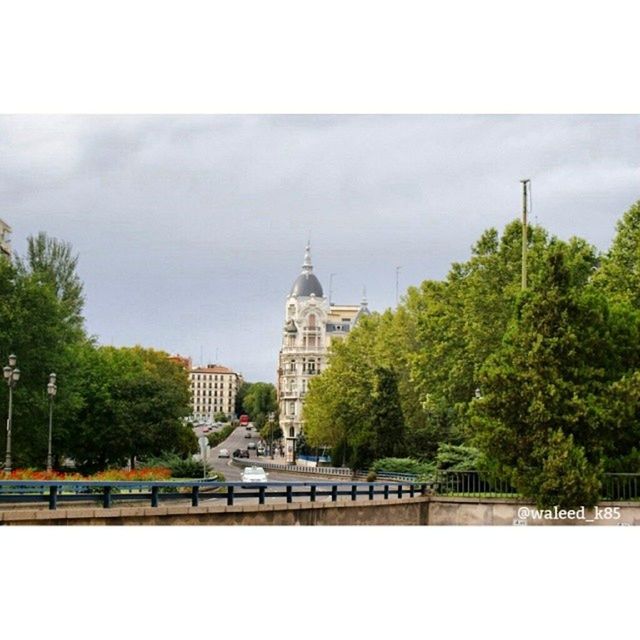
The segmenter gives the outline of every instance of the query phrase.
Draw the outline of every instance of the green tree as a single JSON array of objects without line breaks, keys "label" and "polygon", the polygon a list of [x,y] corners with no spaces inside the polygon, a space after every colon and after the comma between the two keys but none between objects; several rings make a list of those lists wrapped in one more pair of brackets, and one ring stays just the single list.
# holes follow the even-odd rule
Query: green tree
[{"label": "green tree", "polygon": [[41,232],[36,236],[29,236],[27,243],[27,254],[24,260],[18,257],[16,261],[19,273],[23,275],[35,275],[41,281],[51,285],[64,311],[64,321],[81,330],[83,323],[82,313],[84,304],[83,285],[77,273],[78,255],[74,255],[70,244],[50,237],[45,232]]},{"label": "green tree", "polygon": [[[400,388],[402,375],[407,373],[406,361],[396,348],[406,340],[406,326],[395,320],[391,311],[382,315],[374,314],[363,318],[344,341],[334,343],[329,357],[329,365],[322,374],[312,380],[304,405],[305,434],[311,447],[332,447],[334,464],[348,463],[351,467],[364,468],[378,455],[393,455],[394,450],[404,450],[404,417]],[[409,389],[408,376],[403,381]]]},{"label": "green tree", "polygon": [[[471,258],[466,262],[453,264],[444,282],[425,281],[418,290],[411,291],[407,302],[415,317],[418,347],[412,357],[411,377],[420,395],[427,418],[427,424],[437,440],[431,444],[430,451],[434,453],[440,439],[460,443],[468,439],[468,409],[479,385],[479,372],[487,357],[499,347],[514,309],[521,285],[521,224],[517,220],[507,225],[500,237],[496,229],[486,230],[472,249]],[[528,229],[529,247],[528,267],[530,275],[539,272],[543,253],[548,243],[547,235],[541,228],[533,226]]]},{"label": "green tree", "polygon": [[370,458],[370,437],[371,431],[373,383],[373,350],[376,332],[380,319],[377,314],[362,319],[345,340],[333,344],[329,359],[329,366],[311,381],[304,405],[303,414],[305,425],[305,434],[310,446],[330,446],[333,450],[332,456],[335,464],[342,463],[343,458],[353,467],[363,458]]},{"label": "green tree", "polygon": [[243,412],[249,415],[257,429],[261,429],[267,420],[269,413],[277,413],[278,408],[276,390],[273,384],[262,382],[257,382],[252,384],[244,395],[242,402],[242,408]]},{"label": "green tree", "polygon": [[[75,373],[74,349],[84,338],[81,314],[82,307],[81,286],[78,292],[78,279],[75,273],[77,258],[72,256],[70,247],[40,234],[38,242],[29,238],[29,252],[26,260],[16,259],[15,265],[0,260],[0,349],[3,359],[11,353],[16,354],[22,375],[14,394],[12,441],[13,466],[43,466],[46,461],[48,434],[48,399],[46,387],[50,372],[58,374],[58,395],[55,402],[53,439],[55,455],[60,452],[60,444],[66,433],[72,426],[72,417],[81,398],[72,392]],[[0,405],[6,406],[7,389],[4,385],[0,387]],[[0,447],[6,448],[6,430],[0,430]],[[42,251],[36,250],[42,242],[46,246]]]},{"label": "green tree", "polygon": [[371,445],[372,459],[387,457],[402,457],[405,452],[404,434],[405,430],[404,418],[401,407],[396,376],[390,369],[379,367],[374,371],[374,385]]},{"label": "green tree", "polygon": [[159,455],[165,451],[185,455],[197,451],[197,442],[191,428],[183,419],[189,409],[188,377],[183,368],[168,359],[167,354],[138,347],[130,348],[96,347],[87,343],[78,355],[78,367],[81,372],[83,403],[76,416],[76,427],[67,446],[69,453],[81,468],[91,471],[113,465],[121,465],[138,457]]},{"label": "green tree", "polygon": [[600,267],[594,278],[595,284],[615,298],[630,302],[636,308],[640,308],[640,201],[634,203],[617,223],[617,232],[610,249],[603,259]]},{"label": "green tree", "polygon": [[237,392],[235,400],[235,405],[234,409],[237,416],[240,416],[244,410],[243,406],[244,398],[249,391],[253,383],[243,381],[240,386]]},{"label": "green tree", "polygon": [[[541,505],[549,507],[551,501],[562,506],[592,505],[598,493],[594,489],[606,452],[612,448],[610,398],[626,372],[638,366],[639,349],[632,341],[638,329],[637,316],[608,302],[604,295],[588,285],[589,270],[575,267],[589,263],[590,259],[576,260],[586,249],[580,242],[563,243],[554,241],[545,253],[544,268],[532,278],[531,288],[519,297],[515,315],[499,349],[488,358],[481,370],[479,380],[483,396],[472,402],[471,414],[477,443],[495,470],[511,478],[524,495],[536,498]],[[560,488],[567,481],[565,494]]]}]

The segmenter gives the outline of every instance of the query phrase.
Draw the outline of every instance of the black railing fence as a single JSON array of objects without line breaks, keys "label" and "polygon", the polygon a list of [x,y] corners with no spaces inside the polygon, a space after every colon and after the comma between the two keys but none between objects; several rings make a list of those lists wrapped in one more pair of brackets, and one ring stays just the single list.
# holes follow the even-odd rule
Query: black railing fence
[{"label": "black railing fence", "polygon": [[[479,497],[485,496],[490,497],[518,497],[518,492],[509,481],[489,473],[475,470],[463,471],[441,470],[436,473],[434,484],[435,493],[441,495]],[[640,500],[640,474],[622,473],[603,473],[600,495],[602,500],[611,501]]]},{"label": "black railing fence", "polygon": [[[232,505],[239,501],[256,500],[258,504],[265,504],[268,499],[283,499],[287,503],[301,500],[311,502],[322,500],[334,502],[344,498],[351,501],[373,500],[377,497],[399,499],[432,494],[446,496],[477,497],[518,497],[518,492],[509,482],[482,471],[457,471],[446,470],[437,472],[433,480],[427,481],[409,479],[369,482],[351,481],[303,482],[269,482],[261,483],[200,481],[110,481],[81,481],[0,480],[0,504],[48,504],[49,509],[55,509],[63,503],[96,502],[109,509],[115,503],[148,502],[153,508],[170,501],[185,500],[197,507],[202,501]],[[604,474],[600,496],[602,500],[625,501],[640,500],[640,474]]]},{"label": "black railing fence", "polygon": [[257,499],[258,504],[265,504],[267,499],[282,498],[288,503],[300,500],[315,502],[319,499],[335,502],[342,497],[354,501],[361,499],[373,500],[377,496],[386,499],[394,498],[401,499],[426,494],[430,487],[429,483],[401,482],[271,482],[261,483],[194,481],[153,481],[139,482],[117,481],[108,482],[88,481],[38,481],[0,480],[0,504],[48,503],[49,509],[56,509],[60,503],[85,502],[99,502],[105,508],[110,508],[117,502],[148,501],[152,507],[158,507],[161,502],[190,499],[192,506],[197,506],[204,501],[217,501],[231,506],[238,500]]},{"label": "black railing fence", "polygon": [[621,473],[615,474],[604,474],[601,491],[601,495],[604,500],[624,501],[627,500],[636,500],[640,499],[640,474]]},{"label": "black railing fence", "polygon": [[493,474],[475,470],[464,471],[438,470],[435,476],[435,489],[438,494],[443,495],[475,496],[517,496],[518,492],[508,481]]}]

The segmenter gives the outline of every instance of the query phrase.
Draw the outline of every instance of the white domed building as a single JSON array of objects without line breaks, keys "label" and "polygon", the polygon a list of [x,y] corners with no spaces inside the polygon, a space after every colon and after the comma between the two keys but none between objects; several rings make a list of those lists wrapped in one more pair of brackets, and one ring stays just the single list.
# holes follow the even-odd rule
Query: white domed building
[{"label": "white domed building", "polygon": [[280,415],[279,422],[285,438],[286,461],[295,462],[295,441],[304,428],[302,417],[302,407],[310,380],[323,371],[326,366],[329,346],[333,340],[343,339],[362,316],[369,314],[365,297],[359,305],[333,305],[325,295],[321,283],[313,272],[309,245],[307,245],[301,274],[296,278],[286,299],[282,346],[279,356],[277,389]]}]

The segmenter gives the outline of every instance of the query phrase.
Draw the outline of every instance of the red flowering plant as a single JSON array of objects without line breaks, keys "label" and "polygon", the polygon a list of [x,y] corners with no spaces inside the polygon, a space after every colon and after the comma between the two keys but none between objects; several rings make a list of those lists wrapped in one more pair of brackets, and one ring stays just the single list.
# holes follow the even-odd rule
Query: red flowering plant
[{"label": "red flowering plant", "polygon": [[40,480],[44,481],[55,480],[82,480],[86,479],[79,473],[64,473],[56,471],[48,471],[29,468],[23,469],[13,469],[10,473],[5,475],[4,479],[13,480]]},{"label": "red flowering plant", "polygon": [[150,467],[146,468],[128,470],[112,469],[103,471],[96,474],[87,479],[99,481],[142,481],[165,480],[171,478],[171,469],[163,467]]},{"label": "red flowering plant", "polygon": [[162,467],[150,467],[150,468],[127,470],[115,469],[102,471],[91,476],[84,476],[79,473],[65,473],[57,471],[50,471],[27,468],[23,469],[16,469],[5,475],[3,479],[14,480],[38,480],[47,481],[51,480],[70,481],[143,481],[164,480],[171,477],[171,469]]}]

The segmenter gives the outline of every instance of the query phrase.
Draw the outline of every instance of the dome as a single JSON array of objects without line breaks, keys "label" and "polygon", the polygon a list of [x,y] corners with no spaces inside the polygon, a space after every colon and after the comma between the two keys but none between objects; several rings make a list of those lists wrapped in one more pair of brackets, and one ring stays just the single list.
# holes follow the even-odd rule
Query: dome
[{"label": "dome", "polygon": [[323,297],[323,289],[317,277],[313,274],[313,270],[310,253],[310,247],[307,243],[304,261],[302,268],[302,272],[295,281],[291,289],[290,296],[301,297],[308,297],[312,295],[319,297]]},{"label": "dome", "polygon": [[290,295],[297,297],[308,297],[312,295],[319,297],[323,297],[323,289],[317,277],[312,273],[301,273],[295,281],[291,289]]}]

